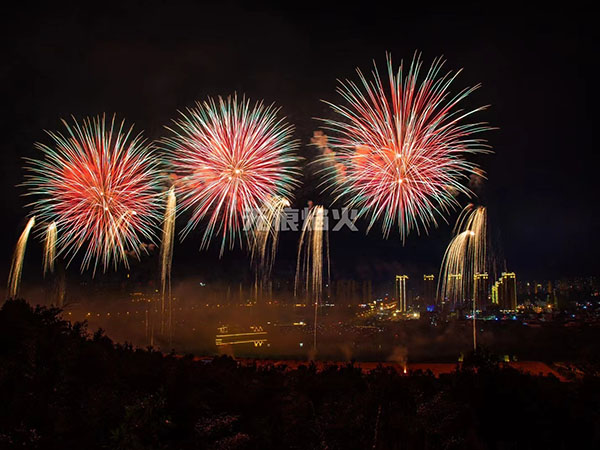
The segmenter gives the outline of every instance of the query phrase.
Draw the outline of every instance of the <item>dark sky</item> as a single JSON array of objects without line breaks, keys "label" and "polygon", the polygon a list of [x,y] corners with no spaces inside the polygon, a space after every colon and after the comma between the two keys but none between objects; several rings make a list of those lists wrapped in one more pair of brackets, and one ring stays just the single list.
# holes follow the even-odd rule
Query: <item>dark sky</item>
[{"label": "dark sky", "polygon": [[[335,100],[336,78],[355,77],[354,68],[370,69],[373,58],[383,65],[388,50],[396,60],[411,58],[415,50],[421,50],[426,63],[443,54],[450,69],[465,68],[455,87],[460,88],[481,82],[484,86],[469,99],[466,106],[493,105],[479,117],[500,129],[486,134],[496,153],[479,160],[489,177],[482,197],[489,210],[509,268],[526,277],[549,277],[597,274],[599,254],[596,169],[589,108],[592,49],[589,15],[582,12],[548,12],[515,8],[490,12],[476,8],[427,10],[381,7],[366,3],[360,8],[327,8],[323,3],[290,10],[243,7],[224,1],[211,6],[200,2],[130,2],[112,4],[104,2],[48,3],[38,8],[24,4],[4,13],[1,22],[2,160],[3,216],[0,248],[4,257],[0,275],[8,273],[11,252],[27,214],[21,188],[15,186],[23,180],[22,157],[35,156],[34,141],[48,141],[42,130],[60,128],[59,118],[114,113],[126,118],[153,140],[161,137],[164,125],[181,109],[206,96],[244,93],[251,98],[277,103],[296,128],[303,155],[310,158],[312,150],[306,147],[318,123],[312,119],[330,114],[320,99]],[[333,270],[345,276],[385,272],[412,265],[421,270],[436,270],[452,230],[445,224],[427,236],[411,236],[403,247],[396,232],[384,241],[376,228],[369,235],[348,233],[331,236]],[[216,262],[214,252],[198,253],[200,232],[177,247],[175,264],[200,271]],[[310,183],[297,194],[299,207],[309,199],[328,202]],[[296,236],[286,236],[282,243],[282,263],[293,261]],[[224,258],[223,267],[246,256],[239,252]]]}]

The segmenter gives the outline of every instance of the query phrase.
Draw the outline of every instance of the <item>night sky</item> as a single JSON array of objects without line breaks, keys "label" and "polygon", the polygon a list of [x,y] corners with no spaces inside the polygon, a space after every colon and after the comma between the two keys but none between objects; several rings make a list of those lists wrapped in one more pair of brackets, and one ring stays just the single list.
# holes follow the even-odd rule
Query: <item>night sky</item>
[{"label": "night sky", "polygon": [[[22,188],[15,186],[23,181],[22,158],[39,156],[32,146],[37,141],[50,142],[42,131],[60,129],[59,118],[118,113],[151,139],[159,139],[176,111],[211,96],[244,93],[249,97],[276,103],[295,128],[301,154],[310,160],[316,152],[307,145],[319,124],[313,118],[331,115],[321,99],[336,100],[336,78],[355,78],[355,67],[370,70],[374,58],[382,67],[388,50],[397,62],[420,50],[426,63],[443,54],[449,69],[464,69],[454,89],[480,83],[484,85],[464,105],[471,107],[490,104],[492,108],[478,116],[498,129],[485,134],[496,153],[477,159],[489,176],[480,198],[489,209],[494,232],[499,238],[507,267],[522,277],[537,278],[598,274],[598,240],[597,180],[590,109],[591,33],[585,14],[562,11],[555,15],[521,8],[490,12],[467,9],[420,10],[378,8],[369,3],[355,9],[324,7],[321,3],[292,10],[272,10],[219,2],[214,6],[180,2],[150,2],[117,3],[80,2],[69,5],[51,1],[39,8],[21,3],[18,10],[4,11],[1,26],[2,157],[3,215],[0,249],[4,255],[0,275],[7,276],[13,247],[28,214]],[[333,276],[371,278],[403,270],[436,271],[451,234],[451,225],[443,225],[428,236],[410,236],[403,247],[397,231],[384,241],[378,227],[365,237],[363,222],[358,233],[341,233],[330,236]],[[175,273],[196,273],[216,266],[216,250],[199,254],[200,231],[175,248]],[[303,207],[309,199],[326,203],[331,199],[319,192],[307,172],[306,182],[297,195],[295,206]],[[296,235],[282,237],[280,275],[294,264]],[[247,265],[244,252],[233,252],[222,261],[222,267],[236,267],[236,263]],[[33,244],[26,271],[42,267],[37,257],[40,244]],[[448,218],[452,225],[458,213]]]}]

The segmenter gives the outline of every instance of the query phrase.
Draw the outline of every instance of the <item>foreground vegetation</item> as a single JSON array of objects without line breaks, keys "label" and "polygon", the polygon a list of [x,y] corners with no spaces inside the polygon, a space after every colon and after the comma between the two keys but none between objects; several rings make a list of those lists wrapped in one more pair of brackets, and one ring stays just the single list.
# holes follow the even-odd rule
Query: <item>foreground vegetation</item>
[{"label": "foreground vegetation", "polygon": [[115,344],[100,331],[90,334],[84,324],[62,321],[58,309],[35,307],[20,300],[6,302],[0,312],[0,448],[163,449],[467,449],[600,448],[600,377],[586,376],[565,384],[553,377],[530,376],[495,364],[491,358],[472,358],[453,374],[436,377],[429,373],[416,373],[406,377],[384,367],[366,374],[351,365],[318,371],[311,365],[288,371],[272,367],[242,367],[228,357],[219,357],[208,363],[194,361],[192,357],[165,356],[158,352]]}]

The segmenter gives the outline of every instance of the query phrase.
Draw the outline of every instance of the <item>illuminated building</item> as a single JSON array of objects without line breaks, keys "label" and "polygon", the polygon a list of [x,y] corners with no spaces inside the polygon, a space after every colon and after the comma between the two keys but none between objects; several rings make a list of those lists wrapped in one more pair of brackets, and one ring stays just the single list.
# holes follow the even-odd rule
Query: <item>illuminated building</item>
[{"label": "illuminated building", "polygon": [[423,286],[422,293],[425,305],[425,306],[430,305],[434,305],[436,302],[436,294],[435,275],[423,275]]},{"label": "illuminated building", "polygon": [[473,297],[477,309],[485,309],[489,306],[488,303],[488,287],[489,289],[488,280],[488,272],[482,273],[474,273],[474,284]]},{"label": "illuminated building", "polygon": [[406,312],[408,309],[407,300],[406,285],[406,281],[409,277],[406,275],[397,275],[395,279],[395,294],[398,305],[397,304],[397,309],[401,312]]},{"label": "illuminated building", "polygon": [[372,284],[371,280],[367,280],[362,282],[362,294],[361,303],[367,303],[371,301],[372,295]]},{"label": "illuminated building", "polygon": [[516,276],[514,272],[503,272],[500,278],[492,287],[492,303],[497,304],[500,310],[515,310],[517,305],[517,299]]},{"label": "illuminated building", "polygon": [[462,273],[457,273],[455,274],[448,274],[447,281],[447,288],[448,296],[447,300],[455,305],[462,301]]}]

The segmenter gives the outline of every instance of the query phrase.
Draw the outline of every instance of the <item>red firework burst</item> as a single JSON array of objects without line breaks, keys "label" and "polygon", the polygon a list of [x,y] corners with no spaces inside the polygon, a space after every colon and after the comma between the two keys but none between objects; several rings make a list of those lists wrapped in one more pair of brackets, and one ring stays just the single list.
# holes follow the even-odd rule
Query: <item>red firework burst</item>
[{"label": "red firework burst", "polygon": [[278,110],[270,106],[265,108],[260,102],[252,106],[249,100],[229,97],[225,100],[219,97],[218,102],[211,99],[181,113],[180,119],[176,120],[172,138],[165,139],[171,166],[178,176],[177,189],[182,208],[191,210],[191,217],[183,231],[183,237],[193,230],[203,218],[209,217],[202,241],[202,248],[207,247],[214,234],[221,234],[221,254],[228,242],[231,249],[237,240],[241,241],[244,217],[260,210],[274,197],[289,198],[296,181],[298,170],[293,166],[299,158],[294,154],[298,144],[291,139],[293,128],[277,118]]},{"label": "red firework burst", "polygon": [[107,128],[104,118],[86,119],[81,125],[75,121],[71,127],[65,120],[66,134],[48,132],[54,145],[36,144],[45,156],[43,160],[30,160],[27,168],[31,173],[24,184],[28,189],[28,194],[37,197],[33,204],[35,214],[43,221],[49,223],[55,222],[57,231],[57,255],[63,253],[70,256],[70,261],[82,248],[84,252],[82,270],[88,267],[93,260],[94,272],[100,262],[105,271],[112,262],[116,266],[121,261],[127,266],[127,254],[139,255],[143,239],[153,243],[156,225],[160,219],[157,206],[160,177],[159,161],[141,137],[131,138],[132,128],[124,132],[124,121],[116,130],[114,117]]},{"label": "red firework burst", "polygon": [[483,140],[474,138],[474,134],[490,129],[485,123],[463,123],[468,117],[486,107],[463,111],[457,105],[479,86],[465,89],[454,95],[450,95],[449,87],[459,73],[440,74],[444,61],[437,58],[420,82],[421,60],[416,56],[405,75],[404,63],[395,74],[388,57],[388,89],[385,88],[376,67],[372,74],[374,79],[369,80],[359,71],[360,84],[350,81],[342,82],[338,90],[345,102],[341,104],[328,103],[337,114],[341,115],[341,120],[322,119],[334,135],[330,140],[333,151],[328,150],[321,159],[327,163],[327,183],[332,186],[337,198],[344,198],[347,208],[357,208],[360,215],[370,215],[369,230],[379,218],[383,218],[383,235],[388,236],[392,226],[396,221],[403,239],[413,228],[426,230],[432,225],[437,225],[436,218],[446,214],[458,205],[456,198],[457,193],[471,194],[465,183],[478,166],[465,159],[465,155],[489,151]]}]

